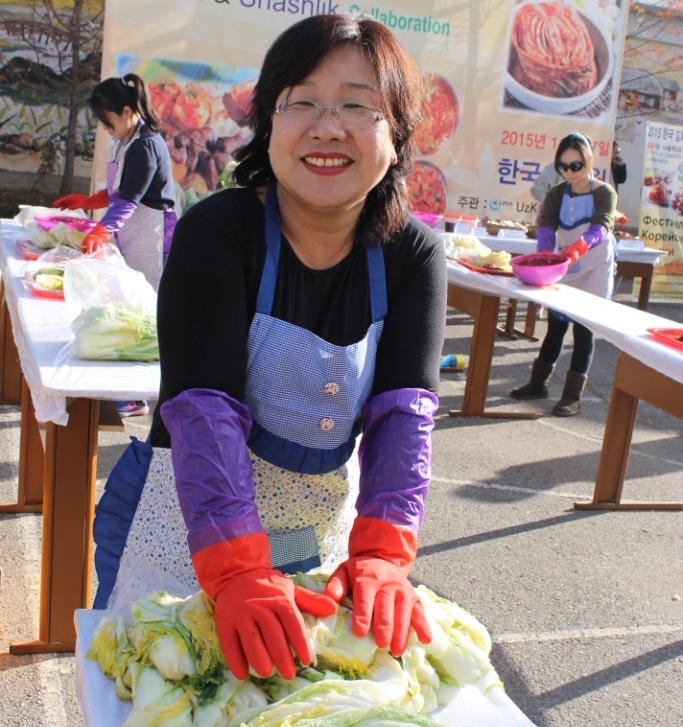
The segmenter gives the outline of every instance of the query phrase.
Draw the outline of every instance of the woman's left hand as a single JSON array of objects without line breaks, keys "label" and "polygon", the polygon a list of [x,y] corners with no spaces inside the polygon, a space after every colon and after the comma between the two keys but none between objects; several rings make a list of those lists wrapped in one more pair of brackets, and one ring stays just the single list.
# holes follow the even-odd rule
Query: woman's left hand
[{"label": "woman's left hand", "polygon": [[395,656],[401,655],[406,649],[411,624],[422,643],[429,643],[433,637],[423,606],[412,585],[398,566],[380,558],[368,556],[355,556],[350,558],[340,565],[328,580],[324,594],[339,602],[349,593],[353,601],[353,632],[360,637],[365,636],[373,626],[376,643],[381,648],[391,647],[391,653]]},{"label": "woman's left hand", "polygon": [[82,252],[85,254],[92,254],[98,250],[108,241],[111,236],[111,234],[109,230],[103,226],[98,224],[93,229],[84,239],[81,245]]}]

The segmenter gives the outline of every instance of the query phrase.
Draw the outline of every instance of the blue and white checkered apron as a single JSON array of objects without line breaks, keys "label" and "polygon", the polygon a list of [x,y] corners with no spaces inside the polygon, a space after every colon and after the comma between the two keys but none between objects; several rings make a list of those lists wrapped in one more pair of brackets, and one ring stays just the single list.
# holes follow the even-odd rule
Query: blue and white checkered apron
[{"label": "blue and white checkered apron", "polygon": [[[346,346],[333,345],[309,331],[271,316],[277,277],[281,239],[280,218],[275,185],[270,185],[266,201],[266,258],[257,300],[256,311],[248,336],[248,357],[245,399],[254,423],[248,445],[254,454],[291,472],[319,475],[339,470],[352,456],[359,429],[360,412],[370,395],[374,377],[376,354],[387,306],[383,252],[379,246],[368,247],[367,255],[372,317],[372,323],[362,341]],[[300,521],[297,503],[291,503],[291,516],[284,520],[285,528],[293,527],[292,538],[299,538]],[[325,489],[313,488],[307,498],[325,499]],[[357,493],[351,491],[344,508],[354,507]],[[330,512],[331,528],[341,513]]]}]

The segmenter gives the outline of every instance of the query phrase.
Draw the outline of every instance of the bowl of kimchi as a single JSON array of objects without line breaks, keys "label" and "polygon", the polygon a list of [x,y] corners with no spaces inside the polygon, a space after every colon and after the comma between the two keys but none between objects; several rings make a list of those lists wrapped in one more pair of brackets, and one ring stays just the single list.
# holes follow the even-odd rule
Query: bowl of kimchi
[{"label": "bowl of kimchi", "polygon": [[413,213],[420,213],[424,215],[437,216],[441,217],[446,212],[447,194],[447,183],[442,171],[433,163],[422,160],[413,162],[413,171],[407,176],[406,180],[409,196],[409,207]]},{"label": "bowl of kimchi", "polygon": [[560,115],[576,112],[594,102],[603,92],[613,76],[615,62],[611,39],[605,30],[598,26],[594,20],[572,6],[563,2],[536,2],[532,0],[516,6],[511,27],[508,62],[505,74],[505,86],[509,93],[521,103],[538,112],[550,115]]},{"label": "bowl of kimchi", "polygon": [[511,258],[510,263],[515,277],[522,282],[535,287],[543,287],[557,282],[566,274],[570,264],[570,260],[562,258],[560,255],[548,253],[535,253],[526,255],[521,255]]}]

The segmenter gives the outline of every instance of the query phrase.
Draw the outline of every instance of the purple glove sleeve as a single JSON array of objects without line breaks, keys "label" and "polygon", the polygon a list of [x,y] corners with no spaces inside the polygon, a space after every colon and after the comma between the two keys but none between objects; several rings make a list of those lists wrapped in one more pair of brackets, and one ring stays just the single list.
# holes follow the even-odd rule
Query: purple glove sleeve
[{"label": "purple glove sleeve", "polygon": [[553,252],[555,248],[556,238],[556,231],[551,227],[539,227],[537,230],[537,253],[547,252]]},{"label": "purple glove sleeve", "polygon": [[591,249],[604,241],[608,234],[608,230],[602,225],[598,223],[594,223],[589,226],[588,230],[584,232],[582,236],[588,247],[588,249]]},{"label": "purple glove sleeve", "polygon": [[126,222],[133,214],[137,208],[137,204],[117,197],[113,203],[99,222],[99,224],[105,227],[112,234],[122,228]]},{"label": "purple glove sleeve", "polygon": [[162,418],[170,434],[172,456],[179,502],[188,531],[188,545],[192,554],[220,542],[263,530],[255,502],[252,462],[246,442],[251,426],[251,416],[246,406],[222,392],[208,389],[189,389],[163,403],[161,410]]},{"label": "purple glove sleeve", "polygon": [[174,209],[168,209],[164,211],[164,228],[163,251],[163,259],[162,264],[165,266],[170,249],[173,234],[177,221],[177,216]]},{"label": "purple glove sleeve", "polygon": [[427,390],[406,388],[385,392],[370,399],[363,409],[363,433],[359,450],[360,468],[360,492],[356,505],[359,516],[379,519],[417,531],[421,522],[431,474],[431,434],[434,424],[433,416],[438,406],[438,398]]}]

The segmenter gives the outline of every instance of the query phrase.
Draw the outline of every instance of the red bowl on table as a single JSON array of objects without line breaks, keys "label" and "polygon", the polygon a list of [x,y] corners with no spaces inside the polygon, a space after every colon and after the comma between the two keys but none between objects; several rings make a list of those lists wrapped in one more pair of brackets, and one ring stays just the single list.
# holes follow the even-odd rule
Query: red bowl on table
[{"label": "red bowl on table", "polygon": [[565,276],[570,265],[570,261],[563,258],[559,255],[547,253],[536,253],[513,257],[510,262],[514,275],[522,282],[535,287],[542,287],[553,284]]}]

